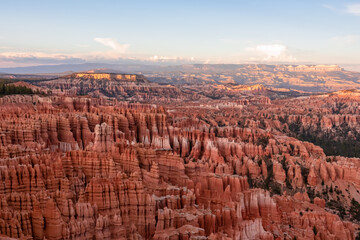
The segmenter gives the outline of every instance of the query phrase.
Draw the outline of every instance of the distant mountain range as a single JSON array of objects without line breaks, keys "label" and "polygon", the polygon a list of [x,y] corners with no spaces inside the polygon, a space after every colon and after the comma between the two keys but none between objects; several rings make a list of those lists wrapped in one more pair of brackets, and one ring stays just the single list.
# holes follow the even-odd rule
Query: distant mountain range
[{"label": "distant mountain range", "polygon": [[[135,73],[142,72],[151,72],[188,71],[192,72],[200,70],[203,71],[205,70],[220,71],[236,70],[245,66],[269,66],[270,68],[279,65],[253,64],[183,64],[179,65],[169,64],[151,64],[139,63],[134,63],[115,64],[109,63],[91,63],[71,64],[49,65],[45,65],[22,67],[0,68],[0,74],[37,74],[62,73],[87,71],[93,69],[110,69],[115,70],[121,72]],[[349,65],[341,65],[345,70],[356,71],[360,71],[360,65],[353,64],[353,65],[347,64]]]},{"label": "distant mountain range", "polygon": [[266,87],[273,88],[289,89],[298,91],[315,92],[325,92],[342,90],[347,89],[360,89],[360,72],[349,71],[337,65],[291,65],[279,64],[275,65],[259,64],[194,64],[172,65],[120,64],[96,63],[85,63],[81,64],[54,65],[12,68],[0,68],[0,72],[5,72],[8,74],[0,74],[0,78],[7,78],[21,80],[31,80],[52,79],[75,72],[82,72],[89,71],[101,73],[112,73],[141,74],[147,77],[149,81],[161,84],[169,84],[178,86],[187,85],[219,84],[242,85],[262,85]]}]

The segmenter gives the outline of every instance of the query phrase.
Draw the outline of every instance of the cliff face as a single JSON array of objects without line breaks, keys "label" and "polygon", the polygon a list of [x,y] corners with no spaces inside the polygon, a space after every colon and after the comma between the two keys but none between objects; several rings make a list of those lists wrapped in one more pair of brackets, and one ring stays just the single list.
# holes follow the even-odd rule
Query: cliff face
[{"label": "cliff face", "polygon": [[237,99],[246,97],[251,98],[254,96],[260,96],[272,98],[276,98],[280,96],[299,95],[300,93],[295,91],[283,92],[280,90],[271,90],[260,84],[250,86],[244,85],[224,84],[194,85],[179,86],[165,85],[161,85],[153,82],[149,82],[143,75],[131,74],[97,73],[74,73],[74,74],[51,80],[33,81],[32,83],[45,92],[50,92],[54,95],[61,96],[81,96],[85,95],[98,98],[111,98],[119,100],[133,101],[145,103],[168,104],[175,102],[179,103],[197,101],[210,101],[218,99]]},{"label": "cliff face", "polygon": [[[203,105],[197,103],[169,105],[165,108],[155,105],[138,104],[86,97],[68,97],[8,96],[0,99],[0,179],[0,234],[14,238],[53,239],[272,239],[354,239],[358,226],[345,216],[338,216],[336,210],[329,210],[324,199],[336,201],[336,196],[347,208],[352,198],[360,201],[359,159],[339,157],[327,157],[321,148],[310,143],[297,140],[279,129],[287,124],[271,118],[278,105],[268,100],[264,102],[261,97],[246,101],[234,101],[229,104],[217,100]],[[330,186],[334,189],[332,193],[321,194]]]},{"label": "cliff face", "polygon": [[347,89],[359,88],[360,73],[347,71],[336,65],[275,65],[253,64],[246,65],[244,64],[197,64],[193,65],[189,65],[174,67],[170,69],[162,68],[155,72],[146,74],[150,81],[166,84],[188,85],[197,84],[236,84],[253,85],[260,84],[270,88],[280,88],[311,92],[326,92]]},{"label": "cliff face", "polygon": [[76,73],[62,77],[53,80],[33,81],[35,85],[51,91],[53,95],[68,96],[86,95],[98,98],[113,98],[119,100],[124,100],[151,103],[165,103],[173,101],[178,101],[196,99],[200,97],[196,95],[185,94],[177,88],[169,85],[159,85],[155,83],[150,83],[143,75],[131,74],[98,73],[97,73]]},{"label": "cliff face", "polygon": [[64,78],[76,79],[91,80],[104,80],[115,81],[134,82],[140,82],[144,83],[148,82],[146,78],[142,75],[136,74],[126,74],[106,73],[84,72],[86,73],[75,73],[68,76]]}]

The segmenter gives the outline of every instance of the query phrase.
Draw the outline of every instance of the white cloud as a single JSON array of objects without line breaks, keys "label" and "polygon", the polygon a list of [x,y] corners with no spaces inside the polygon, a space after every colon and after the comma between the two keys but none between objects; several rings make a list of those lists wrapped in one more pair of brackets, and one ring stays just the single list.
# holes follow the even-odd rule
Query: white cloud
[{"label": "white cloud", "polygon": [[323,7],[328,9],[336,13],[341,14],[348,14],[356,16],[360,16],[360,4],[358,3],[354,3],[352,4],[348,4],[346,5],[340,4],[333,6],[335,5],[330,5],[326,4],[322,5]]},{"label": "white cloud", "polygon": [[[134,54],[130,55],[127,51],[130,45],[128,44],[122,44],[111,38],[94,38],[95,41],[109,48],[107,51],[96,51],[68,53],[55,52],[37,51],[20,52],[12,51],[0,52],[0,67],[26,66],[59,64],[68,63],[81,63],[89,61],[100,62],[115,63],[122,60],[127,61],[149,62],[166,63],[188,63],[196,61],[194,57],[164,56],[155,55],[151,57],[142,55],[134,56]],[[87,48],[90,45],[77,45],[77,47]],[[0,49],[7,49],[0,47]]]},{"label": "white cloud", "polygon": [[[126,52],[130,45],[128,44],[119,44],[116,40],[109,38],[96,38],[93,40],[107,47],[112,48],[107,51],[92,51],[86,52],[64,53],[38,52],[6,52],[0,53],[0,58],[7,58],[11,59],[20,58],[56,59],[59,60],[72,59],[77,58],[75,59],[90,60],[114,60],[126,57]],[[79,48],[88,48],[91,46],[87,44],[74,44]]]},{"label": "white cloud", "polygon": [[58,64],[67,63],[80,63],[84,62],[84,59],[79,58],[72,55],[66,54],[55,53],[33,52],[4,52],[0,54],[0,66],[3,67],[25,66],[40,65]]},{"label": "white cloud", "polygon": [[[79,52],[77,53],[56,53],[35,51],[31,52],[18,52],[12,51],[4,52],[0,52],[0,63],[2,67],[7,66],[24,66],[38,64],[50,64],[71,63],[75,63],[84,62],[90,60],[117,60],[126,57],[126,52],[130,44],[120,44],[115,40],[111,38],[96,38],[93,40],[111,49],[107,51],[95,51],[84,53]],[[88,47],[88,45],[78,45],[78,47]],[[0,47],[0,49],[8,49],[5,47]]]},{"label": "white cloud", "polygon": [[3,52],[5,53],[0,53],[0,56],[3,58],[11,59],[22,58],[26,59],[25,58],[29,59],[34,58],[55,58],[61,60],[72,58],[72,56],[64,54],[54,53],[34,52]]},{"label": "white cloud", "polygon": [[245,50],[251,53],[256,56],[251,56],[250,60],[255,61],[257,60],[271,62],[293,62],[297,60],[292,56],[288,54],[288,50],[286,46],[285,45],[277,44],[268,44],[266,45],[259,45],[255,47],[246,48]]},{"label": "white cloud", "polygon": [[261,52],[267,55],[267,57],[272,58],[277,58],[285,52],[287,48],[285,47],[287,46],[276,44],[272,44],[274,45],[260,45],[255,48],[255,51]]},{"label": "white cloud", "polygon": [[360,4],[348,4],[346,7],[346,12],[353,15],[360,16]]},{"label": "white cloud", "polygon": [[147,60],[153,62],[172,62],[183,63],[194,62],[195,60],[195,58],[194,57],[184,58],[186,57],[168,56],[161,56],[155,55],[151,57],[145,60]]},{"label": "white cloud", "polygon": [[360,42],[360,35],[347,35],[345,36],[337,36],[330,39],[333,43],[334,42],[342,44],[350,44]]},{"label": "white cloud", "polygon": [[334,6],[326,4],[321,5],[325,8],[326,8],[332,11],[336,11],[339,10],[334,7]]},{"label": "white cloud", "polygon": [[105,46],[109,47],[113,50],[111,50],[105,53],[105,57],[112,58],[118,58],[125,54],[130,45],[128,44],[122,44],[118,43],[115,39],[109,38],[94,38],[94,42],[95,41],[104,45]]}]

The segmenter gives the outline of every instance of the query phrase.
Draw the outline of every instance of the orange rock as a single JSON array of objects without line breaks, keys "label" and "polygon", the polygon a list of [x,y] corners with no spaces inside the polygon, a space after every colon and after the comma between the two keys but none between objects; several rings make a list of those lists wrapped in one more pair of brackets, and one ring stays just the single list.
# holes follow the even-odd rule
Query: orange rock
[{"label": "orange rock", "polygon": [[[9,96],[0,98],[0,156],[0,234],[14,238],[41,239],[185,239],[199,238],[220,239],[306,239],[354,239],[358,224],[342,220],[325,209],[325,200],[318,198],[312,200],[311,190],[318,191],[330,185],[337,191],[347,189],[349,193],[339,194],[339,204],[348,204],[351,197],[357,199],[360,186],[359,158],[326,157],[322,149],[308,142],[303,142],[288,136],[289,124],[301,124],[300,130],[312,131],[316,128],[340,127],[344,124],[358,128],[356,115],[334,116],[317,110],[326,117],[302,117],[303,109],[295,108],[283,112],[279,106],[290,107],[302,99],[270,100],[266,97],[248,97],[236,100],[214,100],[203,102],[190,102],[174,107],[170,103],[166,110],[158,105],[134,104],[113,99],[82,97],[71,97],[67,96]],[[128,93],[137,90],[152,92],[149,86],[132,86],[134,82],[126,86],[106,86],[106,91]],[[326,101],[310,98],[328,110],[336,107],[337,100]],[[253,186],[263,187],[265,181],[269,181],[271,191],[277,185],[282,196]],[[262,87],[250,89],[227,89],[238,94],[242,91],[263,92]],[[137,92],[133,99],[149,96],[141,92]],[[357,111],[356,104],[349,103],[349,111]],[[167,92],[168,88],[153,90],[158,93]],[[314,225],[318,233],[314,236]],[[321,186],[322,180],[327,185]]]}]

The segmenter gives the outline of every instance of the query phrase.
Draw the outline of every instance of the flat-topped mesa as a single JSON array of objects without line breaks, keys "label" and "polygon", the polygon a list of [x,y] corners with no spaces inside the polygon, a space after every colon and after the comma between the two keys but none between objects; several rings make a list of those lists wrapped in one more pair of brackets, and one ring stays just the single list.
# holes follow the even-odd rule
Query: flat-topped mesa
[{"label": "flat-topped mesa", "polygon": [[78,78],[86,80],[102,80],[117,81],[136,82],[148,82],[148,81],[145,77],[145,76],[138,74],[128,74],[108,73],[74,73],[70,75],[69,74],[69,78]]},{"label": "flat-topped mesa", "polygon": [[359,98],[360,96],[360,90],[356,89],[348,89],[344,90],[333,92],[329,94],[320,95],[320,97],[326,97],[328,96],[340,98],[348,98],[346,97],[353,98]]},{"label": "flat-topped mesa", "polygon": [[295,66],[289,65],[291,66],[287,66],[287,70],[291,72],[330,72],[343,71],[343,68],[342,68],[337,65],[299,65]]}]

